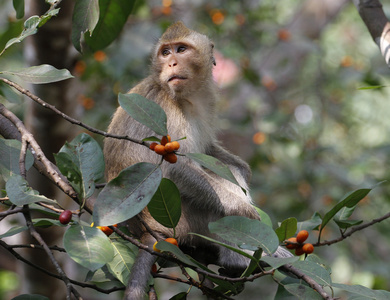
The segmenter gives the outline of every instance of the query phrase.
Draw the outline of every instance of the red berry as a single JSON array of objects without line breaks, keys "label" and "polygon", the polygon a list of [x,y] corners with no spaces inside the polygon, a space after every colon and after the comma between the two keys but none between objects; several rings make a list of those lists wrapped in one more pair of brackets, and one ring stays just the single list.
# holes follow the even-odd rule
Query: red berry
[{"label": "red berry", "polygon": [[65,225],[69,223],[71,221],[72,217],[72,212],[69,210],[65,210],[60,214],[59,219],[60,223]]}]

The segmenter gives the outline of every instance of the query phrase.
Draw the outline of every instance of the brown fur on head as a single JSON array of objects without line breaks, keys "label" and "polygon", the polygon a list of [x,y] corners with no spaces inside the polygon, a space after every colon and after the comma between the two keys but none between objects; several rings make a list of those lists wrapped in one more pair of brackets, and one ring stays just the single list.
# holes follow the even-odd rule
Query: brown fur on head
[{"label": "brown fur on head", "polygon": [[[193,51],[191,56],[186,60],[182,67],[188,70],[193,69],[197,78],[201,79],[206,78],[211,78],[212,67],[215,62],[213,54],[213,50],[214,46],[210,39],[206,36],[188,28],[180,21],[171,25],[164,33],[154,48],[152,60],[152,70],[154,74],[163,72],[163,64],[161,58],[161,51],[166,47],[180,43],[189,47]],[[192,83],[193,87],[197,84]]]}]

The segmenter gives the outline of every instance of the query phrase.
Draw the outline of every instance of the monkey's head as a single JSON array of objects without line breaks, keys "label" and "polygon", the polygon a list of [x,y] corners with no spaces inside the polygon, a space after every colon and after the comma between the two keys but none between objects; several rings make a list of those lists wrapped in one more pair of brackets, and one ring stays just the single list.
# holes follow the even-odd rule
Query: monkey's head
[{"label": "monkey's head", "polygon": [[176,98],[184,97],[203,87],[207,82],[212,81],[212,68],[215,63],[213,55],[213,44],[208,37],[195,31],[189,29],[181,22],[177,22],[170,26],[164,33],[156,45],[153,52],[152,63],[154,73],[163,88],[167,89]]}]

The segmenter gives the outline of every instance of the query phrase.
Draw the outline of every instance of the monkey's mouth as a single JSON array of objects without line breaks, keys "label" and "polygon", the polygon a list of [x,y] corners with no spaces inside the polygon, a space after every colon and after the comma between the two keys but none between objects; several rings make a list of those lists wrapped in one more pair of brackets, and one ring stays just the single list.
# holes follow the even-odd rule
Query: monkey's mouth
[{"label": "monkey's mouth", "polygon": [[172,75],[174,76],[169,77],[168,82],[174,81],[178,80],[178,81],[182,80],[186,80],[187,78],[182,76],[176,75]]}]

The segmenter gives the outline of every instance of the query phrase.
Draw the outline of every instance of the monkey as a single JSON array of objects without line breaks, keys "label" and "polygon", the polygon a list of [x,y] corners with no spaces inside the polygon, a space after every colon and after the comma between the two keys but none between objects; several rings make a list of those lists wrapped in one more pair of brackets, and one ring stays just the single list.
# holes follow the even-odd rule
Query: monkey
[{"label": "monkey", "polygon": [[[208,224],[225,216],[244,216],[252,219],[261,220],[253,204],[249,192],[244,193],[241,187],[248,191],[251,172],[248,164],[222,147],[216,137],[216,104],[218,97],[218,88],[212,77],[212,70],[215,63],[213,52],[214,45],[207,36],[190,29],[180,21],[173,24],[165,31],[152,50],[150,75],[129,91],[129,93],[136,93],[159,104],[166,112],[168,133],[175,138],[187,137],[181,142],[180,153],[202,153],[215,157],[228,166],[240,185],[240,187],[206,169],[185,156],[180,156],[175,164],[163,162],[161,166],[163,176],[173,181],[179,189],[182,202],[182,214],[176,229],[176,236],[181,249],[206,265],[211,263],[216,264],[228,270],[243,270],[248,266],[249,260],[241,255],[188,233],[193,232],[215,238],[208,230]],[[139,162],[159,163],[162,157],[140,145],[124,140],[105,138],[104,145],[104,152],[106,168],[106,177],[108,181],[116,177],[122,169]],[[146,251],[140,250],[131,271],[129,282],[125,294],[125,299],[142,299],[144,294],[151,267],[155,261],[155,257]],[[151,248],[156,240],[146,229],[139,218],[151,229],[163,238],[172,236],[174,231],[157,223],[145,208],[139,215],[127,221],[128,227],[132,234]],[[118,107],[108,128],[109,133],[141,139],[154,135],[152,131],[129,116],[122,108]],[[290,252],[281,254],[281,256],[289,256]]]}]

